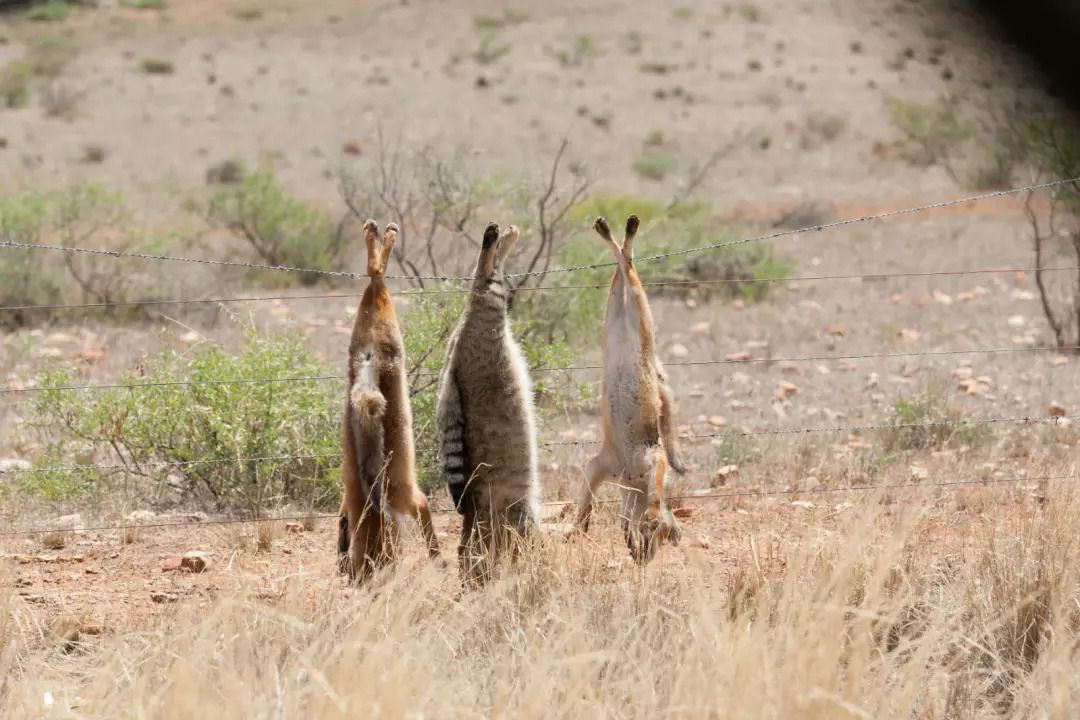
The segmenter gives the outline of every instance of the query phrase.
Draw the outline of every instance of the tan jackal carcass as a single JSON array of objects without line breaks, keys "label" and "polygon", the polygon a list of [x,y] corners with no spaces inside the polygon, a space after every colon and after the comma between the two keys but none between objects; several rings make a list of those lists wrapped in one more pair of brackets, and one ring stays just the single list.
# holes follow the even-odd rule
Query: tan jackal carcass
[{"label": "tan jackal carcass", "polygon": [[440,554],[426,498],[415,483],[414,444],[411,410],[406,379],[404,344],[390,293],[383,278],[398,231],[396,224],[389,224],[380,243],[377,225],[372,219],[364,224],[369,282],[358,307],[349,347],[348,360],[348,389],[342,425],[342,479],[344,487],[338,538],[339,562],[353,579],[361,580],[392,559],[397,535],[397,515],[409,515],[418,520],[432,558]]},{"label": "tan jackal carcass", "polygon": [[463,580],[482,581],[509,545],[514,556],[519,540],[531,535],[539,520],[539,488],[537,450],[531,385],[524,355],[512,335],[508,317],[508,289],[502,265],[520,235],[513,225],[500,237],[498,224],[490,223],[486,229],[466,309],[450,340],[440,386],[437,418],[440,458],[451,497],[464,519],[459,551]]},{"label": "tan jackal carcass", "polygon": [[614,240],[606,220],[598,217],[593,226],[611,248],[617,264],[608,298],[605,321],[603,380],[601,398],[603,445],[599,454],[586,466],[586,482],[579,510],[578,529],[587,533],[595,490],[606,480],[616,481],[622,488],[623,498],[621,516],[627,543],[633,557],[639,562],[648,562],[665,539],[677,544],[680,534],[679,527],[664,498],[666,473],[669,466],[680,474],[686,470],[679,456],[673,416],[673,398],[655,348],[654,324],[647,296],[633,263],[633,242],[640,223],[636,215],[627,219],[625,238],[621,246]]}]

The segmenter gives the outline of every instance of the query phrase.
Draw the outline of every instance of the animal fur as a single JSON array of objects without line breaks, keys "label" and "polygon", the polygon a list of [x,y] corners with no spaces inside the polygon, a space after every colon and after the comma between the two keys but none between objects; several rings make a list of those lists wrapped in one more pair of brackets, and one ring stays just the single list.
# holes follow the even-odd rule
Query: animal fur
[{"label": "animal fur", "polygon": [[633,242],[640,223],[636,215],[627,219],[625,238],[621,246],[616,243],[604,218],[597,218],[594,227],[611,249],[617,264],[608,297],[605,321],[604,364],[601,403],[603,442],[601,452],[586,466],[586,480],[578,517],[578,527],[583,533],[588,531],[594,493],[605,480],[617,481],[623,489],[622,524],[630,552],[637,562],[648,562],[664,540],[678,541],[680,534],[677,522],[665,503],[664,494],[668,466],[680,474],[686,471],[679,454],[675,428],[673,395],[656,352],[653,320],[647,296],[633,263]]},{"label": "animal fur", "polygon": [[427,499],[415,483],[414,445],[411,412],[406,381],[404,344],[389,291],[383,278],[399,228],[389,224],[380,244],[376,222],[368,220],[364,227],[368,257],[367,272],[370,280],[359,305],[349,346],[348,391],[342,423],[343,479],[344,491],[338,539],[339,565],[355,580],[363,580],[375,570],[392,560],[398,535],[397,517],[404,514],[418,520],[432,558],[440,556]]},{"label": "animal fur", "polygon": [[490,223],[486,229],[466,309],[449,342],[446,362],[440,382],[437,422],[440,458],[450,494],[464,521],[458,552],[464,580],[482,581],[509,546],[513,557],[521,541],[535,530],[539,515],[539,487],[536,436],[531,385],[525,359],[511,332],[508,317],[508,290],[502,265],[520,235],[514,225],[500,238],[498,224]]}]

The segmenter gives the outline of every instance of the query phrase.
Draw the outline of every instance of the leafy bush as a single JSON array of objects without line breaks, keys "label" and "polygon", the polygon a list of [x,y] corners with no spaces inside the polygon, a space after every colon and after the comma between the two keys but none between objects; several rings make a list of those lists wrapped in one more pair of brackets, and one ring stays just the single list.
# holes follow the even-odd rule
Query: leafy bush
[{"label": "leafy bush", "polygon": [[141,70],[146,74],[163,75],[173,74],[175,70],[174,64],[171,61],[157,58],[146,58],[141,61],[140,66]]},{"label": "leafy bush", "polygon": [[[701,204],[686,204],[668,208],[652,200],[630,196],[598,195],[577,204],[571,211],[571,223],[583,229],[559,249],[559,264],[565,267],[610,263],[612,259],[609,250],[591,229],[585,230],[598,215],[604,215],[618,229],[630,213],[638,214],[642,221],[642,228],[635,252],[638,258],[724,242],[733,236],[718,228],[709,206]],[[759,243],[746,243],[686,256],[675,256],[643,264],[640,269],[645,282],[654,281],[731,280],[727,283],[674,285],[647,288],[651,296],[667,293],[683,295],[721,293],[753,302],[764,300],[791,271],[791,262],[774,254],[769,246]],[[594,337],[600,332],[604,310],[603,289],[611,283],[612,267],[602,267],[568,274],[551,276],[544,284],[569,286],[573,289],[552,292],[523,294],[519,300],[523,316],[530,318],[535,332],[543,331],[549,339],[567,342],[572,346]]]},{"label": "leafy bush", "polygon": [[27,18],[32,21],[43,22],[59,22],[67,19],[70,12],[70,4],[65,0],[47,0],[44,2],[38,3],[31,7],[27,14]]},{"label": "leafy bush", "polygon": [[30,95],[30,83],[35,80],[48,80],[55,79],[74,55],[76,50],[68,38],[60,36],[40,38],[30,45],[25,56],[5,66],[0,72],[0,105],[10,108],[24,107],[28,104]]},{"label": "leafy bush", "polygon": [[892,411],[892,427],[883,432],[883,443],[887,451],[896,451],[940,448],[952,442],[972,446],[981,444],[989,438],[989,426],[984,424],[962,425],[964,415],[952,407],[938,394],[930,391],[911,397],[899,397],[894,401]]},{"label": "leafy bush", "polygon": [[[46,266],[44,254],[35,250],[13,249],[2,249],[4,260],[0,265],[0,305],[28,305],[56,303],[61,295],[58,274],[53,268]],[[0,237],[13,242],[26,243],[37,243],[46,228],[49,200],[46,195],[39,193],[28,193],[21,195],[0,195]],[[14,311],[0,315],[0,323],[9,328],[29,324],[36,316],[26,311]]]},{"label": "leafy bush", "polygon": [[[341,254],[344,238],[340,229],[326,214],[309,207],[286,193],[271,169],[264,168],[244,178],[238,185],[220,189],[211,200],[207,214],[211,222],[224,225],[243,237],[266,263],[273,265],[307,268],[326,271],[343,269]],[[260,282],[279,283],[299,278],[303,285],[313,285],[323,277],[316,273],[259,273]]]},{"label": "leafy bush", "polygon": [[[19,243],[57,242],[62,245],[115,250],[151,250],[151,244],[129,231],[130,216],[121,195],[94,182],[51,193],[35,192],[0,197],[0,236]],[[68,253],[57,255],[35,250],[3,249],[5,262],[0,265],[0,300],[6,305],[48,305],[63,302],[119,302],[129,299],[136,287],[144,300],[152,294],[142,276],[131,271],[131,267],[112,256]],[[54,317],[59,310],[41,309],[9,312],[0,317],[0,326],[9,328],[46,322]]]},{"label": "leafy bush", "polygon": [[936,103],[926,105],[915,102],[891,100],[888,106],[893,122],[904,135],[903,154],[906,160],[915,165],[928,166],[939,162],[948,165],[960,145],[971,136],[972,128],[961,116],[957,99],[950,97],[942,97]]},{"label": "leafy bush", "polygon": [[[99,391],[91,403],[83,392],[60,389],[77,381],[70,371],[48,371],[39,378],[40,388],[33,407],[31,425],[50,445],[45,457],[24,481],[24,488],[51,497],[106,487],[116,488],[116,479],[140,480],[133,490],[159,495],[176,489],[182,498],[209,501],[219,509],[244,506],[255,512],[270,502],[293,501],[330,507],[339,495],[337,475],[339,446],[340,384],[313,381],[266,382],[275,378],[325,375],[326,371],[295,337],[262,335],[249,329],[243,351],[234,356],[218,346],[204,348],[189,356],[169,352],[142,364],[142,374],[125,377],[118,384],[193,382]],[[89,458],[123,467],[115,473],[68,478],[49,469],[59,462],[84,462]],[[229,384],[232,379],[256,381]]]},{"label": "leafy bush", "polygon": [[679,164],[678,157],[670,150],[665,147],[646,143],[640,154],[633,163],[633,169],[640,175],[646,179],[654,181],[660,181],[676,170]]}]

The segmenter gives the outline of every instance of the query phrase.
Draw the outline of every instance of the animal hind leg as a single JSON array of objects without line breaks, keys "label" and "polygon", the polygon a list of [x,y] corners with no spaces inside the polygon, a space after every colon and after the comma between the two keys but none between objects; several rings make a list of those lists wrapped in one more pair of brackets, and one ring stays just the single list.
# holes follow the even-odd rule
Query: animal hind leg
[{"label": "animal hind leg", "polygon": [[438,539],[434,530],[432,517],[427,497],[415,487],[412,491],[402,512],[414,518],[418,523],[428,549],[429,557],[433,559],[440,557],[440,548]]},{"label": "animal hind leg", "polygon": [[576,528],[582,533],[588,533],[595,493],[601,484],[615,475],[614,460],[613,452],[609,448],[605,448],[587,464],[585,481],[583,487],[576,524]]},{"label": "animal hind leg", "polygon": [[633,247],[633,242],[637,233],[640,224],[640,220],[636,214],[631,214],[627,219],[624,239],[621,250],[622,255],[628,262],[632,263],[634,258]]}]

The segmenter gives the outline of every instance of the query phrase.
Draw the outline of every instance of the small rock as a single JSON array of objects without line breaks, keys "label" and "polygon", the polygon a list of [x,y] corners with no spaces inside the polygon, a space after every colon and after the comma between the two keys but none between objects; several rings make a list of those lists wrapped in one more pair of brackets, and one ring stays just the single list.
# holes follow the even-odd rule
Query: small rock
[{"label": "small rock", "polygon": [[158,604],[173,603],[178,601],[179,597],[177,594],[165,592],[154,592],[150,595],[152,602]]},{"label": "small rock", "polygon": [[689,350],[683,345],[679,343],[674,343],[669,350],[671,356],[677,358],[686,358],[689,354]]},{"label": "small rock", "polygon": [[915,342],[919,340],[921,333],[913,329],[905,328],[900,330],[898,334],[901,339],[906,342]]},{"label": "small rock", "polygon": [[695,538],[693,542],[693,546],[704,549],[708,549],[710,546],[710,541],[708,537],[703,535],[700,535]]},{"label": "small rock", "polygon": [[939,303],[947,306],[953,304],[953,298],[947,294],[937,290],[933,291],[933,299]]},{"label": "small rock", "polygon": [[1062,404],[1055,402],[1051,402],[1048,409],[1050,417],[1064,417],[1067,413],[1066,408]]},{"label": "small rock", "polygon": [[910,470],[911,478],[917,481],[923,481],[929,478],[929,473],[926,468],[919,466],[911,466]]},{"label": "small rock", "polygon": [[[1059,367],[1064,365],[1068,363],[1068,358],[1062,355],[1058,355],[1050,359],[1049,364],[1053,367]],[[2,472],[2,461],[0,461],[0,472]]]},{"label": "small rock", "polygon": [[727,424],[726,418],[720,415],[713,415],[708,418],[709,424],[714,427],[718,428],[723,427]]},{"label": "small rock", "polygon": [[1016,289],[1011,292],[1011,298],[1015,300],[1032,300],[1036,298],[1036,293],[1029,291]]},{"label": "small rock", "polygon": [[799,387],[790,382],[785,381],[781,381],[777,387],[776,395],[777,399],[784,400],[793,396],[799,392]]},{"label": "small rock", "polygon": [[693,298],[686,298],[685,304],[687,308],[692,309],[696,308],[698,305],[697,301]]},{"label": "small rock", "polygon": [[825,330],[827,334],[836,337],[844,337],[845,333],[845,328],[840,325],[834,324],[826,327]]},{"label": "small rock", "polygon": [[201,335],[194,331],[189,331],[180,336],[180,339],[184,342],[189,343],[193,343],[197,342],[201,339]]},{"label": "small rock", "polygon": [[97,362],[104,359],[107,356],[102,348],[84,348],[75,353],[78,358],[88,362]]},{"label": "small rock", "polygon": [[0,459],[0,474],[24,471],[28,471],[32,468],[32,464],[28,461],[14,458],[9,458],[7,459]]},{"label": "small rock", "polygon": [[800,369],[797,363],[790,361],[784,361],[777,364],[782,373],[789,374],[795,374],[800,373]]},{"label": "small rock", "polygon": [[812,509],[816,507],[815,504],[809,501],[801,500],[796,500],[791,502],[791,506],[802,509]]},{"label": "small rock", "polygon": [[1026,322],[1026,318],[1021,315],[1014,315],[1009,317],[1007,321],[1009,327],[1016,328],[1020,328],[1025,326]]},{"label": "small rock", "polygon": [[209,553],[198,551],[188,551],[182,558],[180,567],[188,572],[197,573],[201,573],[207,570],[210,565]]},{"label": "small rock", "polygon": [[750,360],[751,356],[749,352],[745,350],[727,354],[724,360],[731,362],[745,362]]},{"label": "small rock", "polygon": [[714,477],[714,484],[723,485],[738,473],[739,466],[734,464],[730,464],[721,467],[716,470]]},{"label": "small rock", "polygon": [[173,572],[178,570],[182,567],[183,558],[179,555],[167,557],[161,564],[161,570],[164,572]]},{"label": "small rock", "polygon": [[696,324],[691,327],[691,332],[698,334],[707,334],[710,332],[711,324],[707,321],[703,321]]}]

